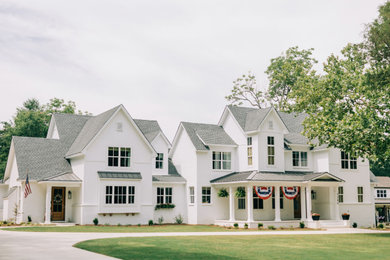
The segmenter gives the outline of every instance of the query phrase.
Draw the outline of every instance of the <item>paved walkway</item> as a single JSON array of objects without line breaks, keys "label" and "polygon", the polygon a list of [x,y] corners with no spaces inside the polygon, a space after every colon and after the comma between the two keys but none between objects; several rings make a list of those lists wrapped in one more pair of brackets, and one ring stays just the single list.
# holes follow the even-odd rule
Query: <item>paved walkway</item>
[{"label": "paved walkway", "polygon": [[66,259],[98,259],[115,259],[110,257],[93,253],[72,247],[75,243],[86,240],[102,238],[123,237],[141,237],[164,236],[205,236],[214,235],[218,236],[231,235],[282,235],[305,234],[309,235],[330,234],[365,233],[382,233],[388,231],[381,231],[361,229],[330,229],[322,231],[268,231],[228,232],[187,232],[165,233],[76,233],[54,232],[21,232],[0,230],[0,259],[13,259],[11,260],[28,259],[34,260],[53,259],[57,260]]}]

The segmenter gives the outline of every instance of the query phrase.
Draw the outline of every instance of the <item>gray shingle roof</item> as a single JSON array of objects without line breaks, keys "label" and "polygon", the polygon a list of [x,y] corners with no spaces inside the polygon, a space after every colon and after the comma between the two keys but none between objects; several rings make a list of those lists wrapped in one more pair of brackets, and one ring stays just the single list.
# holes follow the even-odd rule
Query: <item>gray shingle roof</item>
[{"label": "gray shingle roof", "polygon": [[146,138],[150,143],[151,143],[158,134],[162,131],[157,121],[155,120],[148,120],[138,119],[134,119],[134,121]]},{"label": "gray shingle roof", "polygon": [[168,175],[153,175],[153,179],[152,177],[153,182],[186,182],[185,178],[182,177],[178,172],[171,159],[168,159]]},{"label": "gray shingle roof", "polygon": [[113,114],[117,111],[120,106],[117,106],[107,111],[96,116],[92,117],[86,122],[73,143],[66,154],[66,156],[70,156],[81,152],[96,135],[102,128],[107,121],[111,118]]},{"label": "gray shingle roof", "polygon": [[245,126],[244,130],[247,131],[254,131],[258,129],[260,125],[263,121],[272,108],[270,106],[269,108],[259,109],[258,109],[251,111],[248,112],[246,118],[245,122]]},{"label": "gray shingle roof", "polygon": [[64,157],[68,147],[63,141],[56,139],[52,139],[28,137],[13,137],[13,141],[14,145],[17,164],[19,175],[19,179],[25,179],[28,172],[30,180],[41,180],[46,178],[64,173],[72,172],[72,169],[69,163]]},{"label": "gray shingle roof", "polygon": [[229,109],[232,113],[236,120],[244,131],[245,129],[245,127],[247,118],[247,114],[250,112],[256,111],[259,109],[254,108],[242,107],[231,105],[228,106]]},{"label": "gray shingle roof", "polygon": [[185,122],[181,122],[181,123],[189,136],[193,144],[197,150],[209,150],[208,146],[213,144],[218,145],[237,145],[231,138],[224,130],[221,126],[210,124],[193,123]]},{"label": "gray shingle roof", "polygon": [[58,132],[60,139],[69,147],[71,146],[77,137],[87,121],[92,117],[90,116],[85,115],[63,114],[53,114],[53,116]]},{"label": "gray shingle roof", "polygon": [[142,179],[141,173],[139,172],[120,172],[102,171],[97,171],[99,178],[104,178],[117,179],[115,178],[122,179],[133,179],[138,180]]},{"label": "gray shingle roof", "polygon": [[277,172],[267,172],[249,171],[244,172],[235,172],[210,181],[213,183],[225,183],[234,182],[257,181],[275,181],[296,182],[300,182],[311,181],[324,175],[328,175],[332,178],[326,181],[343,181],[343,180],[331,174],[323,172],[318,173],[310,172],[299,172],[295,171]]}]

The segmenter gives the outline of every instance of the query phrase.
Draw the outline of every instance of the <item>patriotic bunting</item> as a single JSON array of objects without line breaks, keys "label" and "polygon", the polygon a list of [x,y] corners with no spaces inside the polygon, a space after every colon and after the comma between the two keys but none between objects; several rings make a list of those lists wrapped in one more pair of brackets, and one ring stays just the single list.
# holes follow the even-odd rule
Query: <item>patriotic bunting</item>
[{"label": "patriotic bunting", "polygon": [[272,196],[273,188],[273,187],[254,186],[254,189],[257,196],[261,199],[265,200],[271,197]]},{"label": "patriotic bunting", "polygon": [[297,197],[297,196],[299,192],[299,187],[295,186],[291,186],[293,187],[282,187],[282,191],[285,197],[288,199],[292,200]]}]

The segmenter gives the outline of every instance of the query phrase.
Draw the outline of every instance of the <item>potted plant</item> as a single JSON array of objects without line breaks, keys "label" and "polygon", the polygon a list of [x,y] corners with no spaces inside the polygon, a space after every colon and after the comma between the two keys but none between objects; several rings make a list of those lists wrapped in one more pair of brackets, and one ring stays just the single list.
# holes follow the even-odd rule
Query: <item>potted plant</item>
[{"label": "potted plant", "polygon": [[320,214],[318,213],[312,213],[312,218],[314,221],[318,221],[320,218]]},{"label": "potted plant", "polygon": [[345,220],[349,220],[350,218],[350,214],[348,213],[343,213],[342,215],[342,219]]},{"label": "potted plant", "polygon": [[246,192],[244,187],[238,187],[235,193],[235,197],[238,198],[242,198],[246,196]]},{"label": "potted plant", "polygon": [[228,197],[229,196],[229,192],[224,188],[221,188],[218,192],[218,197]]}]

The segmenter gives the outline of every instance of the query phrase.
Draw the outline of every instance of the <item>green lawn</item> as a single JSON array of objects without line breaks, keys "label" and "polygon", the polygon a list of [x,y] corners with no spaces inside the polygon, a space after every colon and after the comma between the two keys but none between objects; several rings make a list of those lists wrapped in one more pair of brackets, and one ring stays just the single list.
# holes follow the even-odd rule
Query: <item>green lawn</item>
[{"label": "green lawn", "polygon": [[[199,225],[155,225],[153,226],[92,226],[43,226],[25,227],[5,228],[2,230],[13,231],[43,232],[94,232],[117,233],[126,233],[149,232],[217,232],[236,231],[236,230],[217,226]],[[249,231],[247,230],[239,229],[238,231]]]},{"label": "green lawn", "polygon": [[389,259],[390,234],[344,234],[342,235],[308,235],[248,236],[230,236],[168,237],[126,238],[118,238],[91,240],[78,243],[75,247],[106,255],[123,259],[243,259]]}]

